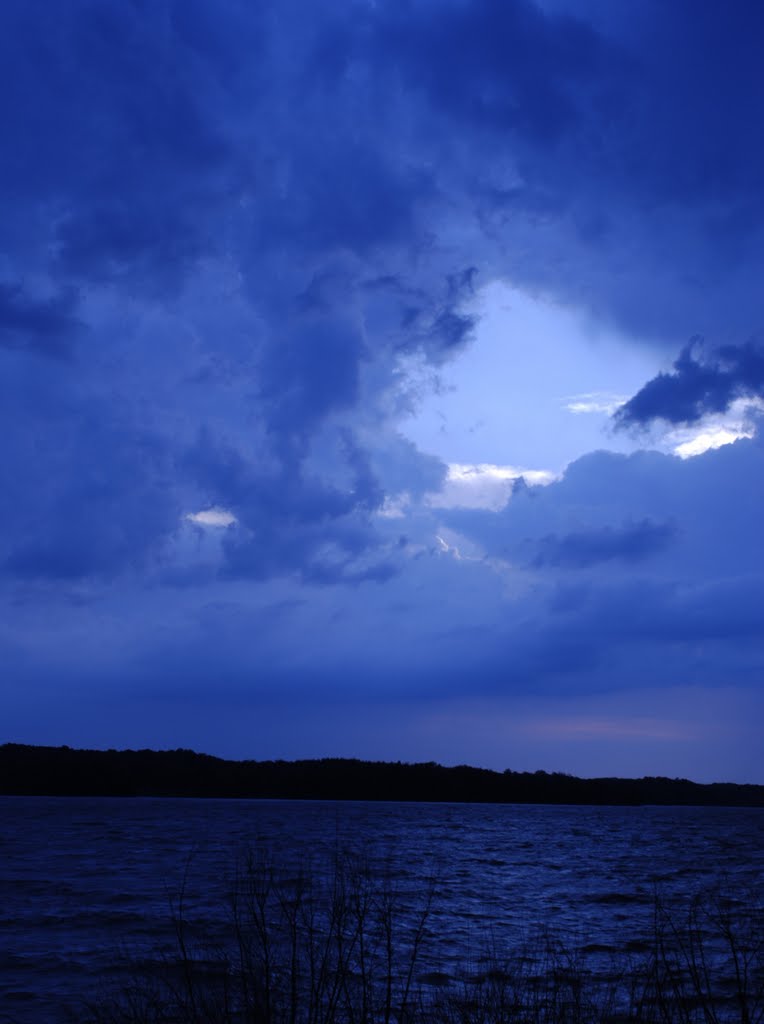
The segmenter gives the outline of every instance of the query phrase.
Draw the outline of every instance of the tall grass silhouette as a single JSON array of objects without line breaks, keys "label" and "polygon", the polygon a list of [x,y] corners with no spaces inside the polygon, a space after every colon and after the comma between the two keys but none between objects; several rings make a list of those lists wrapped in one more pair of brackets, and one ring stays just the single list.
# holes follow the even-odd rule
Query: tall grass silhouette
[{"label": "tall grass silhouette", "polygon": [[493,950],[460,971],[439,969],[438,935],[433,931],[437,889],[435,878],[419,890],[357,854],[336,854],[331,864],[294,871],[281,868],[264,847],[249,850],[239,864],[229,888],[226,937],[212,940],[187,912],[185,884],[173,906],[174,949],[172,955],[132,970],[129,982],[87,1011],[91,1024],[459,1024],[596,1024],[634,1021],[646,1024],[764,1024],[764,911],[757,895],[720,891],[700,894],[682,905],[655,898],[651,947],[637,957],[614,957],[606,970],[593,968],[583,951],[570,948],[543,931],[511,950]]}]

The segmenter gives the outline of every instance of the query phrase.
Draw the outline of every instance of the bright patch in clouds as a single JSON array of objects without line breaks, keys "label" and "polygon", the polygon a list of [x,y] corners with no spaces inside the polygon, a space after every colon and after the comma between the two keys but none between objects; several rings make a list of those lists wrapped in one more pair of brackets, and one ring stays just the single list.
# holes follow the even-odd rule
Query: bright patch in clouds
[{"label": "bright patch in clouds", "polygon": [[238,520],[231,512],[223,508],[215,506],[195,513],[188,513],[185,518],[196,525],[204,527],[219,528],[223,528],[235,524]]},{"label": "bright patch in clouds", "polygon": [[514,483],[521,477],[530,485],[541,485],[549,483],[556,478],[553,473],[542,470],[526,470],[511,466],[494,465],[489,463],[473,464],[454,463],[449,466],[446,480],[441,490],[428,496],[427,503],[434,508],[478,508],[498,510],[504,507],[509,499]]},{"label": "bright patch in clouds", "polygon": [[704,418],[700,425],[672,431],[668,436],[674,454],[684,458],[693,457],[734,442],[742,438],[752,438],[756,432],[755,415],[764,412],[764,401],[747,399],[740,399],[733,403],[725,414]]},{"label": "bright patch in clouds", "polygon": [[628,396],[597,392],[592,392],[571,396],[565,400],[565,408],[575,414],[593,413],[611,415],[628,400]]},{"label": "bright patch in clouds", "polygon": [[[421,399],[401,430],[421,449],[455,466],[491,466],[542,465],[561,473],[569,463],[589,451],[603,447],[621,451],[634,450],[634,443],[624,435],[613,435],[610,415],[630,395],[663,368],[665,356],[657,351],[628,343],[614,328],[598,326],[584,313],[496,280],[479,291],[468,309],[479,317],[473,342],[438,372],[437,387]],[[571,412],[600,414],[571,416]]]},{"label": "bright patch in clouds", "polygon": [[674,453],[683,458],[695,457],[709,450],[718,448],[731,443],[741,438],[748,438],[753,436],[753,431],[738,431],[722,428],[702,432],[693,438],[678,445],[674,449]]}]

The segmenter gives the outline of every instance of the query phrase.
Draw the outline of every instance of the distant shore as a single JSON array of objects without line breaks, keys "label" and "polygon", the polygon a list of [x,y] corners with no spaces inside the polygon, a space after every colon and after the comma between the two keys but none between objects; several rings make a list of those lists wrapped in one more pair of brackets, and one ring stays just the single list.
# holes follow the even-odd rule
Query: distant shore
[{"label": "distant shore", "polygon": [[466,766],[446,767],[433,763],[376,762],[337,758],[289,761],[227,760],[188,750],[87,750],[8,743],[0,747],[0,791],[1,795],[196,797],[280,799],[361,800],[608,805],[663,805],[764,807],[764,786],[732,783],[699,784],[688,780],[651,777],[636,779],[610,778],[582,779],[562,773],[497,771]]}]

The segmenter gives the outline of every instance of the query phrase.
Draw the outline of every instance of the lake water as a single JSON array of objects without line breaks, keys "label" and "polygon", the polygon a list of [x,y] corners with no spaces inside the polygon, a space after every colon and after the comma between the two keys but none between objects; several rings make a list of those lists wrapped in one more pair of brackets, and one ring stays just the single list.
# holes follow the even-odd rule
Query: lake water
[{"label": "lake water", "polygon": [[478,968],[485,951],[516,948],[539,929],[548,929],[591,959],[638,952],[650,946],[656,893],[677,904],[718,885],[746,900],[760,898],[764,881],[764,811],[750,809],[566,807],[548,806],[80,798],[0,798],[0,1020],[31,1024],[77,1019],[81,999],[95,997],[128,956],[149,959],[172,947],[172,907],[185,886],[185,915],[210,936],[223,937],[228,924],[226,894],[246,848],[262,848],[283,871],[313,870],[351,849],[398,888],[412,913],[426,890],[434,891],[424,966],[445,981]]}]

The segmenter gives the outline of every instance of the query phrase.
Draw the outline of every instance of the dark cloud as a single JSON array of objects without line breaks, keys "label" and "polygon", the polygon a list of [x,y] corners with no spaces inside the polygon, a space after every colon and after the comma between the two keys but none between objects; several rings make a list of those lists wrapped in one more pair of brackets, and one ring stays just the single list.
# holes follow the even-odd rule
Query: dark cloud
[{"label": "dark cloud", "polygon": [[[203,214],[223,188],[226,141],[205,105],[213,87],[210,60],[187,45],[172,21],[173,4],[161,3],[149,12],[140,5],[110,1],[99,5],[79,0],[60,9],[12,1],[3,7],[3,31],[0,46],[0,109],[6,140],[13,139],[0,169],[5,217],[1,235],[40,260],[52,261],[55,269],[79,280],[107,276],[137,260],[148,261],[147,274],[132,276],[132,289],[172,272],[174,262],[187,262],[189,243],[204,232],[209,220]],[[238,25],[244,35],[250,35],[247,24]],[[187,24],[195,19],[190,14],[180,20]],[[16,233],[23,225],[24,239]],[[163,260],[154,256],[158,246]]]},{"label": "dark cloud", "polygon": [[[764,582],[758,569],[764,550],[756,509],[764,498],[761,442],[744,440],[686,461],[652,451],[623,456],[605,452],[593,453],[572,464],[561,479],[544,487],[518,489],[499,514],[462,510],[443,514],[450,526],[481,546],[492,565],[506,567],[508,585],[516,587],[516,601],[508,606],[503,639],[496,630],[481,681],[491,693],[506,687],[556,693],[632,688],[647,676],[664,686],[683,679],[718,686],[730,679],[753,681],[762,661],[760,591]],[[503,653],[505,665],[504,683],[499,668]]]},{"label": "dark cloud", "polygon": [[[571,565],[580,549],[583,562],[589,553],[594,560],[599,544],[604,557],[597,567],[602,578],[619,575],[625,567],[618,555],[634,554],[629,572],[663,579],[672,574],[684,581],[746,573],[752,560],[764,555],[764,541],[755,524],[755,509],[764,492],[759,476],[764,450],[758,440],[743,440],[689,460],[652,451],[640,451],[628,456],[603,451],[591,453],[573,462],[560,479],[547,485],[517,489],[502,512],[492,513],[479,510],[450,510],[441,514],[449,526],[480,544],[488,555],[527,565],[544,552],[544,543],[550,543],[549,556],[569,554]],[[647,558],[649,550],[661,558]],[[551,561],[542,567],[554,568]]]},{"label": "dark cloud", "polygon": [[[391,279],[427,239],[415,212],[432,189],[432,172],[391,145],[387,117],[374,124],[359,107],[355,87],[332,76],[330,51],[321,45],[324,25],[296,4],[285,22],[231,0],[212,18],[201,3],[94,4],[79,0],[63,10],[11,2],[3,8],[0,104],[9,145],[1,168],[2,240],[21,279],[49,281],[45,298],[18,284],[0,291],[0,346],[17,351],[70,356],[76,332],[89,331],[76,382],[61,381],[65,407],[40,408],[57,385],[15,403],[20,431],[36,438],[33,461],[21,442],[5,452],[9,479],[22,465],[23,496],[6,506],[7,572],[60,578],[127,570],[157,545],[170,544],[186,513],[217,503],[235,511],[240,529],[225,542],[226,573],[261,577],[296,572],[337,581],[388,572],[372,517],[386,499],[372,464],[369,424],[377,423],[396,385],[398,354],[417,351],[436,359],[465,342],[474,322],[459,306],[470,289],[471,271],[453,275],[444,259],[406,279],[386,306],[364,290],[368,279]],[[161,471],[139,456],[145,419],[162,456]],[[209,579],[209,569],[165,565],[163,577]],[[434,476],[422,460],[426,484],[415,481],[416,459],[403,472],[409,490],[422,493]],[[405,295],[417,294],[417,321],[403,328]],[[98,405],[105,411],[89,436],[78,428]],[[96,474],[101,483],[97,500],[88,504],[88,483]],[[374,433],[377,454],[385,448],[385,425]],[[136,519],[143,500],[145,544]],[[200,433],[208,439],[204,451],[190,439]],[[5,369],[24,376],[28,371],[16,362]]]},{"label": "dark cloud", "polygon": [[427,192],[428,182],[423,173],[415,173],[396,164],[371,141],[363,146],[351,139],[341,138],[332,148],[321,146],[319,140],[309,137],[290,140],[294,150],[289,153],[289,163],[283,172],[301,185],[298,189],[263,207],[259,212],[258,236],[268,244],[292,243],[307,252],[350,246],[356,252],[365,253],[374,247],[407,240],[415,229],[414,208]]},{"label": "dark cloud", "polygon": [[68,358],[71,354],[73,342],[78,331],[83,326],[76,316],[77,294],[69,288],[50,298],[33,298],[19,285],[0,283],[0,347],[25,350],[56,358]]},{"label": "dark cloud", "polygon": [[456,0],[438,6],[438,18],[431,2],[390,4],[381,13],[380,58],[393,58],[413,85],[452,117],[528,140],[533,144],[552,146],[578,117],[571,83],[590,83],[608,57],[595,30],[583,20],[565,15],[551,18],[528,0],[500,3],[489,0],[469,4]]},{"label": "dark cloud", "polygon": [[699,340],[694,339],[681,352],[674,364],[672,373],[661,373],[650,381],[615,413],[614,422],[618,428],[645,425],[658,418],[673,423],[693,423],[710,413],[723,413],[736,399],[760,397],[764,394],[764,353],[758,343],[752,341],[740,346],[726,345],[704,353]]},{"label": "dark cloud", "polygon": [[588,568],[604,562],[617,561],[628,563],[640,562],[662,551],[671,541],[676,530],[669,524],[652,522],[646,519],[636,523],[628,523],[620,527],[606,527],[578,531],[562,536],[551,535],[540,539],[538,553],[534,561],[535,567]]},{"label": "dark cloud", "polygon": [[39,431],[4,459],[0,474],[5,495],[0,506],[6,532],[2,542],[2,572],[18,579],[53,579],[68,580],[90,577],[109,579],[130,571],[147,572],[160,560],[163,547],[174,534],[179,523],[179,510],[170,480],[171,463],[165,441],[133,424],[129,425],[111,410],[97,404],[74,411],[60,408],[40,418]]},{"label": "dark cloud", "polygon": [[305,314],[282,339],[269,347],[261,366],[260,378],[263,397],[268,405],[268,421],[279,442],[289,435],[309,432],[331,412],[352,407],[359,398],[360,362],[364,354],[363,340],[358,329],[338,318],[315,316]]},{"label": "dark cloud", "polygon": [[412,442],[400,435],[390,438],[380,439],[380,443],[374,445],[370,454],[374,473],[383,486],[385,494],[392,497],[406,495],[417,500],[421,499],[426,493],[439,491],[445,481],[448,469],[443,462],[435,456],[427,455],[418,450]]},{"label": "dark cloud", "polygon": [[[626,337],[674,351],[692,333],[729,340],[727,347],[684,349],[673,370],[648,383],[619,413],[620,424],[692,422],[763,390],[760,325],[759,268],[764,257],[762,13],[759,4],[699,5],[693,0],[622,5],[562,0],[403,0],[323,6],[300,0],[281,1],[119,0],[7,0],[0,11],[0,430],[0,585],[9,617],[5,646],[24,679],[88,679],[81,689],[166,685],[175,695],[192,676],[202,691],[212,677],[242,693],[291,685],[305,701],[321,685],[395,687],[402,694],[560,692],[634,685],[647,672],[664,683],[685,669],[709,684],[731,670],[748,679],[761,664],[756,567],[762,560],[762,449],[749,441],[686,463],[650,452],[627,458],[593,452],[546,489],[517,487],[501,513],[433,509],[424,496],[442,486],[447,468],[400,436],[403,418],[476,333],[481,287],[499,279],[617,326]],[[474,553],[434,541],[443,526],[474,542]],[[526,338],[505,339],[522,360]],[[263,611],[284,599],[282,618]]]},{"label": "dark cloud", "polygon": [[369,516],[381,507],[385,497],[365,451],[348,432],[336,438],[337,463],[345,478],[345,486],[332,485],[312,471],[305,459],[293,453],[270,468],[257,468],[234,447],[217,445],[207,432],[202,434],[183,457],[183,470],[199,490],[204,507],[221,506],[231,510],[237,519],[237,528],[226,531],[222,544],[224,560],[219,573],[228,578],[266,579],[283,574],[296,574],[310,583],[360,582],[366,579],[386,578],[393,570],[380,552],[387,544],[373,527]]},{"label": "dark cloud", "polygon": [[183,275],[204,250],[198,230],[182,212],[156,203],[153,197],[132,197],[127,201],[112,201],[68,215],[59,227],[57,234],[57,269],[68,277],[95,282],[114,283],[123,280],[148,292],[162,295],[178,286]]},{"label": "dark cloud", "polygon": [[363,36],[379,74],[410,89],[412,117],[420,110],[422,135],[448,147],[449,161],[437,184],[458,203],[468,190],[488,235],[512,242],[503,249],[504,270],[517,281],[544,287],[564,299],[610,316],[631,332],[675,343],[691,331],[749,333],[760,326],[752,268],[764,252],[764,210],[758,185],[764,165],[764,133],[755,114],[764,85],[753,55],[762,36],[762,15],[755,5],[744,3],[731,10],[707,7],[700,13],[690,0],[666,6],[651,1],[613,13],[593,5],[539,5],[523,0],[508,3],[452,1],[438,5],[422,0],[417,3],[383,5]]}]

